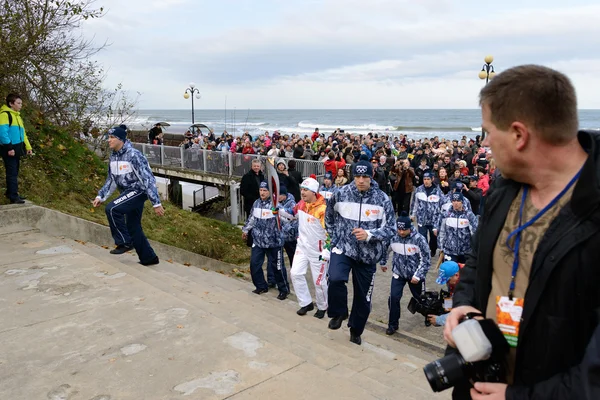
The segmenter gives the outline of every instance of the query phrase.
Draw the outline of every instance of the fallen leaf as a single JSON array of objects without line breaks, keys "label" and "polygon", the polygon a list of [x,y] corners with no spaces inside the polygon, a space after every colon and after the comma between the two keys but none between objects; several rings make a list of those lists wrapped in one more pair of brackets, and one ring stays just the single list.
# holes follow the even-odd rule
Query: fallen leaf
[{"label": "fallen leaf", "polygon": [[137,301],[145,301],[145,298],[141,298]]},{"label": "fallen leaf", "polygon": [[172,263],[173,263],[173,260],[172,259],[168,259],[167,262]]},{"label": "fallen leaf", "polygon": [[20,305],[24,303],[23,301],[18,301],[17,304]]},{"label": "fallen leaf", "polygon": [[109,359],[109,362],[114,363],[116,360],[116,358],[113,358]]},{"label": "fallen leaf", "polygon": [[109,249],[109,247],[107,246],[100,246],[105,249]]},{"label": "fallen leaf", "polygon": [[87,243],[84,241],[79,240],[75,240],[76,242],[81,244],[84,245]]},{"label": "fallen leaf", "polygon": [[205,292],[203,293],[205,294],[209,294],[209,292],[207,291]]},{"label": "fallen leaf", "polygon": [[205,271],[209,271],[208,268],[204,267],[200,268]]},{"label": "fallen leaf", "polygon": [[192,265],[189,263],[184,263],[183,265],[187,267],[190,267]]},{"label": "fallen leaf", "polygon": [[172,360],[170,361],[174,360],[174,357],[169,357],[168,360]]},{"label": "fallen leaf", "polygon": [[181,329],[185,326],[181,325],[177,325],[178,330],[179,329]]},{"label": "fallen leaf", "polygon": [[94,213],[95,211],[96,210],[92,207],[90,210],[91,213]]}]

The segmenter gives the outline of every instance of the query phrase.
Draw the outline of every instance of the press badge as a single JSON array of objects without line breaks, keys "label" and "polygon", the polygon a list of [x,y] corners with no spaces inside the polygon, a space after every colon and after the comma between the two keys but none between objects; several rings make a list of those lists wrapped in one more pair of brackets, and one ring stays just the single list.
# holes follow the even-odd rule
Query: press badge
[{"label": "press badge", "polygon": [[507,296],[496,296],[496,314],[498,326],[508,343],[512,347],[517,347],[519,330],[523,309],[524,299],[520,298],[514,298],[512,300]]},{"label": "press badge", "polygon": [[451,297],[447,297],[443,299],[443,307],[448,313],[453,307],[453,298]]}]

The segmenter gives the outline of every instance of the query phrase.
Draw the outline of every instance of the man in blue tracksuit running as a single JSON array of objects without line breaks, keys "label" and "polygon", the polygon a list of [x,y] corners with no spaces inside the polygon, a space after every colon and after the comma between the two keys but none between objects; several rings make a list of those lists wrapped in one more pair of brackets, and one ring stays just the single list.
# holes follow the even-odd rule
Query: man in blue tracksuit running
[{"label": "man in blue tracksuit running", "polygon": [[452,209],[442,216],[439,223],[440,231],[438,236],[439,246],[444,253],[445,260],[450,260],[460,263],[466,263],[466,255],[471,252],[471,240],[477,229],[478,224],[478,220],[472,211],[465,209],[463,204],[464,198],[461,192],[455,192],[451,194]]},{"label": "man in blue tracksuit running", "polygon": [[[392,335],[398,330],[400,315],[400,303],[405,285],[408,284],[413,297],[420,298],[421,294],[425,291],[425,281],[431,262],[430,251],[429,246],[425,238],[412,227],[412,223],[406,212],[402,212],[401,216],[397,220],[398,235],[395,235],[391,241],[389,250],[394,253],[393,258],[392,271],[393,275],[391,284],[390,295],[388,300],[389,312],[388,327],[386,331],[386,335]],[[382,271],[387,272],[387,250],[384,257],[380,262]]]},{"label": "man in blue tracksuit running", "polygon": [[268,261],[267,270],[273,272],[275,281],[279,291],[278,300],[285,300],[289,293],[289,286],[283,258],[283,252],[282,248],[284,244],[283,235],[278,226],[277,219],[277,214],[278,210],[273,207],[269,189],[266,181],[262,181],[259,186],[259,198],[254,202],[248,219],[245,225],[242,229],[242,236],[245,241],[248,235],[252,235],[253,242],[251,250],[250,270],[253,283],[255,287],[254,293],[259,295],[268,292],[268,285],[262,268],[266,254]]},{"label": "man in blue tracksuit running", "polygon": [[120,190],[120,196],[106,205],[105,209],[113,238],[117,247],[111,250],[111,254],[122,254],[135,248],[142,265],[153,265],[159,263],[159,259],[150,245],[142,229],[141,222],[145,202],[148,198],[153,205],[155,213],[160,216],[164,215],[164,210],[160,202],[155,179],[146,159],[126,138],[127,133],[125,124],[108,130],[108,143],[111,151],[108,176],[104,185],[93,202],[93,206],[97,207],[109,198],[116,188]]},{"label": "man in blue tracksuit running", "polygon": [[372,179],[374,170],[369,162],[362,159],[352,166],[353,182],[335,191],[327,205],[325,221],[327,231],[331,238],[331,254],[329,270],[328,315],[331,319],[329,323],[329,329],[339,329],[344,319],[348,318],[347,289],[346,285],[351,271],[352,273],[354,294],[352,308],[348,324],[350,328],[350,342],[361,345],[361,337],[371,309],[371,300],[377,263],[383,256],[388,243],[396,232],[396,222],[393,207],[389,198]]},{"label": "man in blue tracksuit running", "polygon": [[438,223],[440,218],[441,206],[444,196],[439,187],[433,184],[433,174],[427,171],[423,176],[423,184],[416,189],[411,209],[410,216],[417,221],[419,233],[427,239],[430,247],[431,256],[434,256],[437,250]]}]

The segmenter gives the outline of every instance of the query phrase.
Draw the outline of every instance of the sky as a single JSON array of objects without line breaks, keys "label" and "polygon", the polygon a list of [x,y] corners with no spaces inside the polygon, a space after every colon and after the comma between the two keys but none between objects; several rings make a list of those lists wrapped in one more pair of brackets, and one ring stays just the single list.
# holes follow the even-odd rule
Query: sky
[{"label": "sky", "polygon": [[201,99],[195,101],[196,108],[222,109],[227,101],[227,108],[253,109],[399,109],[478,108],[477,95],[484,83],[478,77],[486,55],[493,55],[496,72],[521,64],[542,64],[562,71],[572,79],[577,91],[580,108],[600,109],[600,23],[600,5],[597,1],[519,0],[490,1],[452,0],[210,0],[96,0],[95,7],[104,7],[105,14],[102,18],[84,22],[83,35],[98,44],[109,43],[96,57],[106,70],[106,87],[114,89],[120,82],[129,92],[140,92],[139,109],[187,109],[191,103],[182,96],[191,81],[200,89]]}]

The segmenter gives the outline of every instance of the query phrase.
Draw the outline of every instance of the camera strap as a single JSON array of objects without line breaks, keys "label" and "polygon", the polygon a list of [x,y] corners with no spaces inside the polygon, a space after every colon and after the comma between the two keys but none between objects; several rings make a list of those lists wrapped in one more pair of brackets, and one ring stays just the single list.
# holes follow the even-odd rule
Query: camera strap
[{"label": "camera strap", "polygon": [[[523,191],[519,212],[519,220],[518,227],[508,235],[506,242],[507,247],[512,251],[514,255],[513,266],[508,294],[509,299],[512,301],[516,283],[515,282],[517,273],[519,266],[519,250],[521,239],[521,233],[527,228],[532,225],[544,215],[549,210],[557,204],[558,202],[567,192],[580,177],[583,167],[582,167],[576,175],[571,180],[563,190],[547,205],[532,218],[524,224],[522,224],[522,220],[525,201],[529,190],[529,186],[525,185]],[[514,248],[510,245],[510,240],[515,237]]]}]

